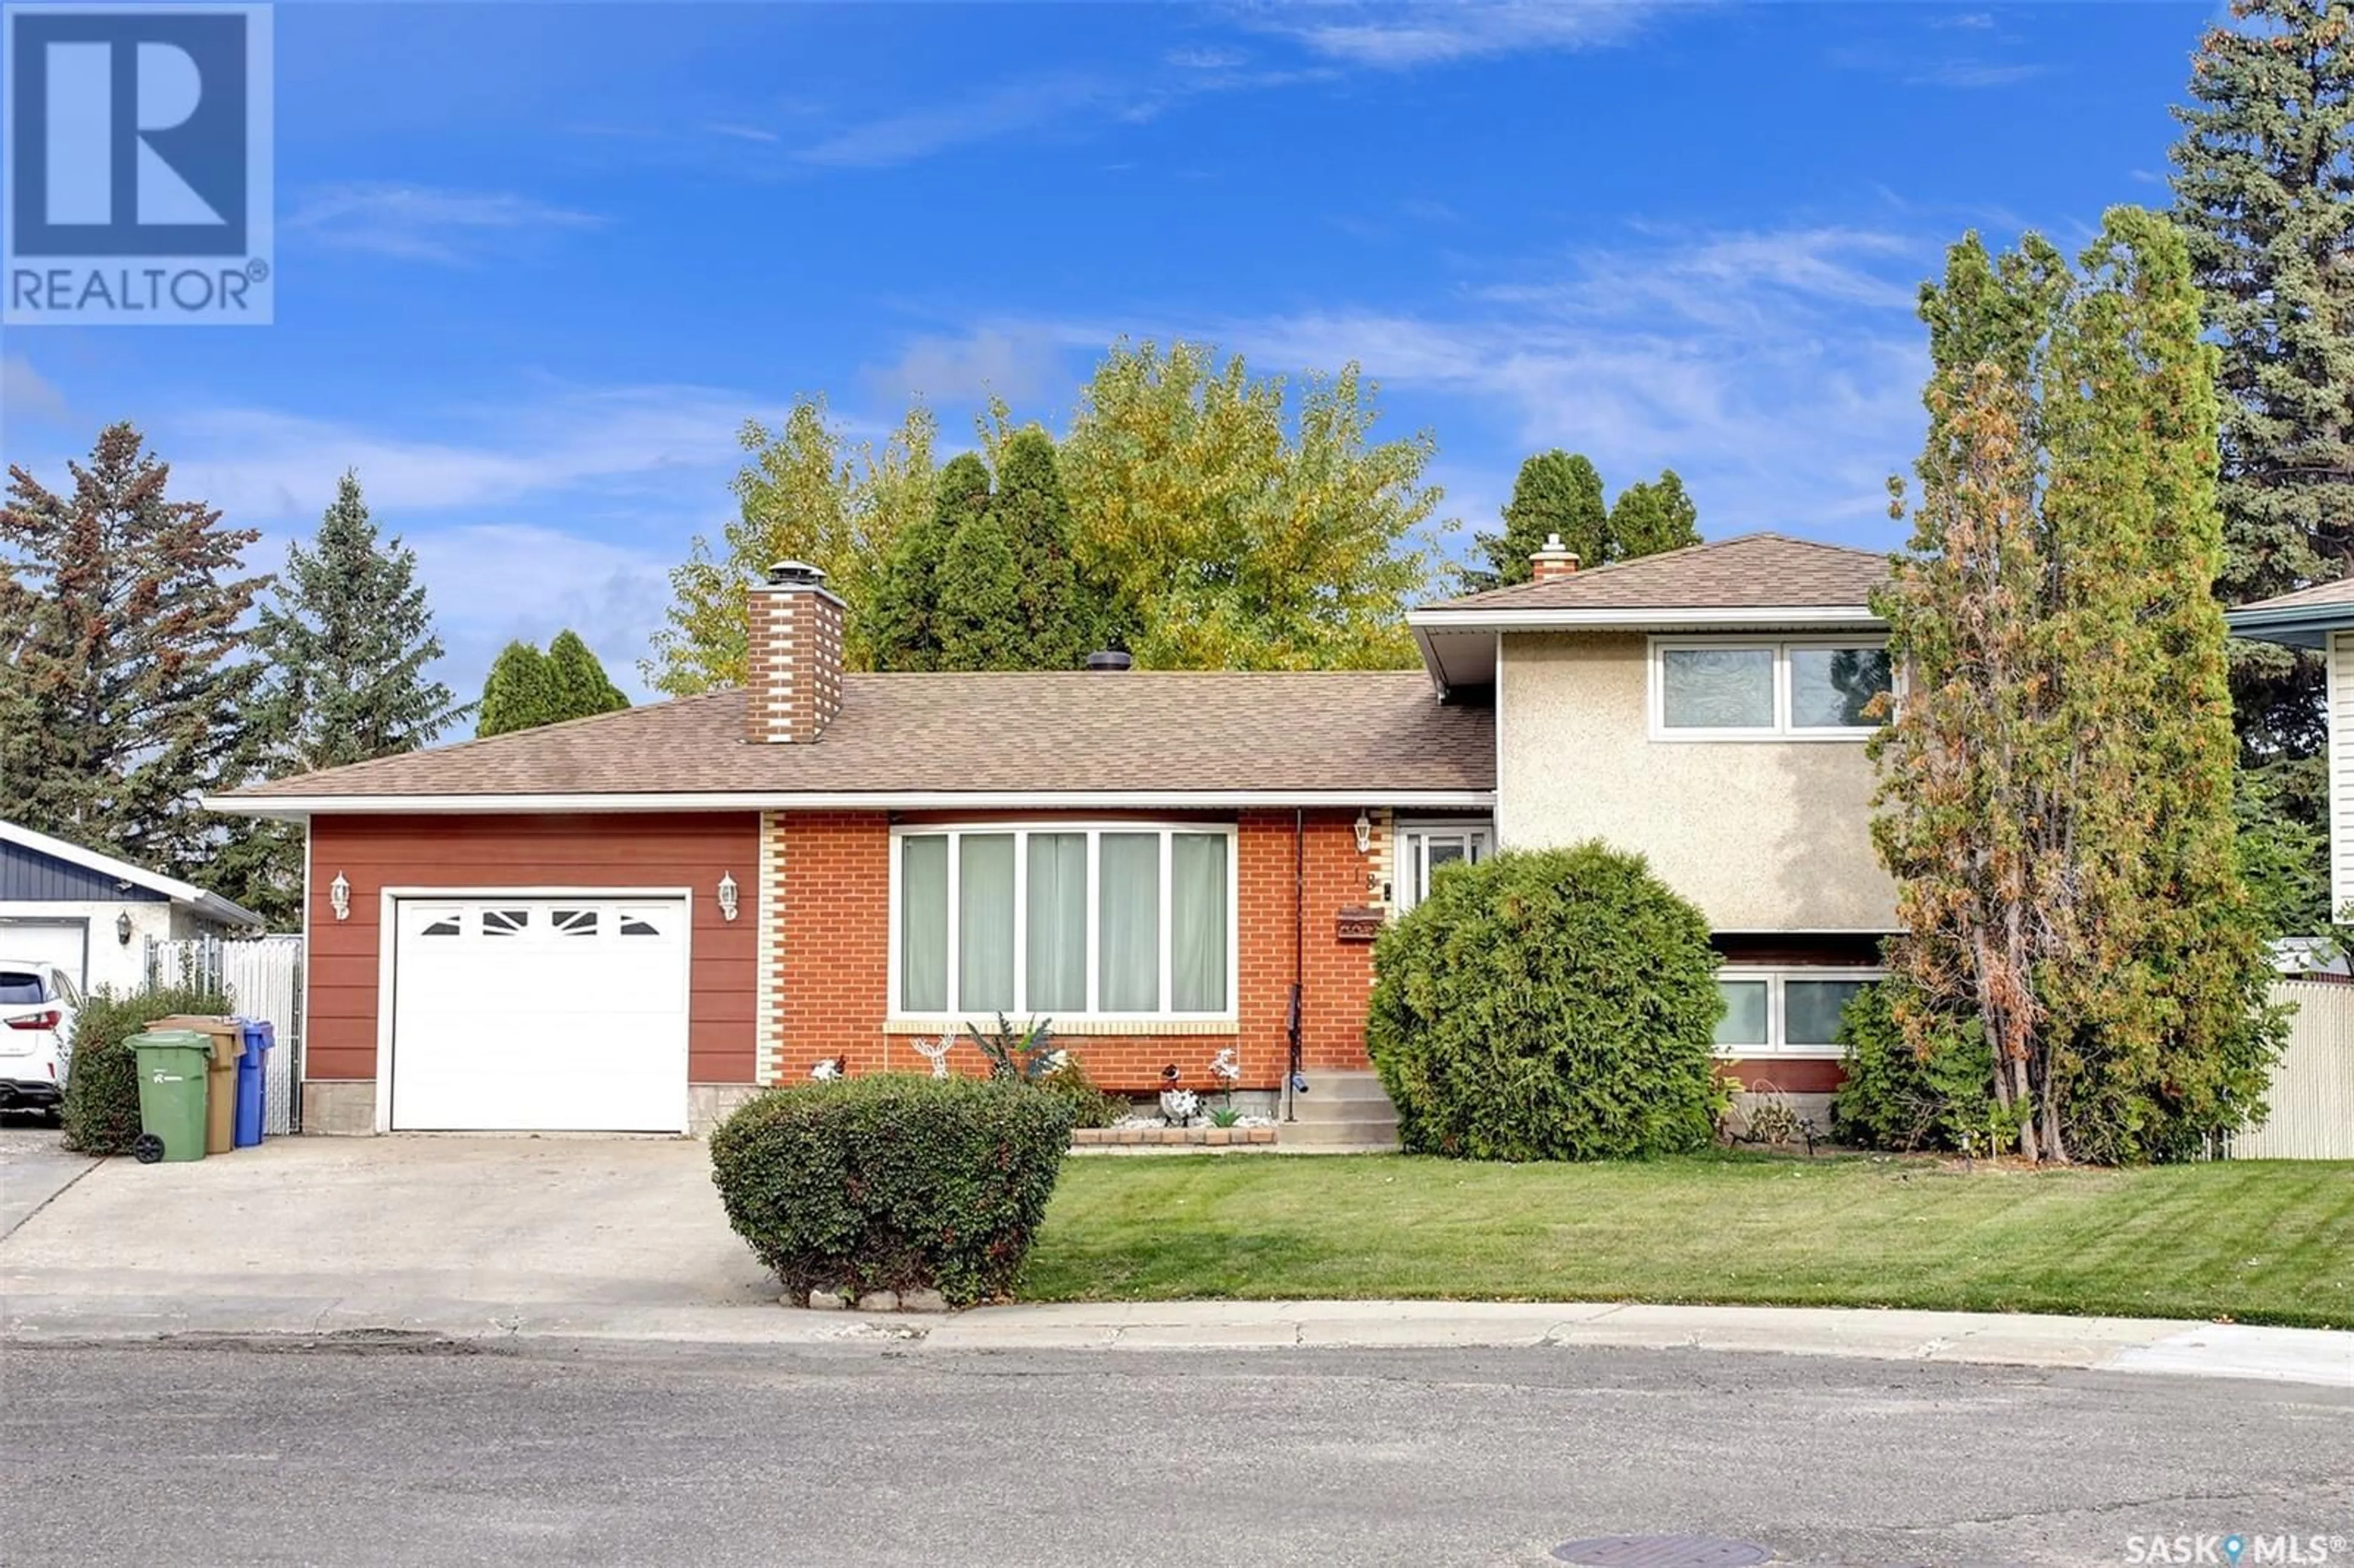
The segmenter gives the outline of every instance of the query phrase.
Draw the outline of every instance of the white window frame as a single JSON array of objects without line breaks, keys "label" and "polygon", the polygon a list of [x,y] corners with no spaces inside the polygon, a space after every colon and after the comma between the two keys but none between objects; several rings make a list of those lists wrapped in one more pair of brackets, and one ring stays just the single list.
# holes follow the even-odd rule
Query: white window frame
[{"label": "white window frame", "polygon": [[1492,858],[1496,853],[1496,833],[1492,819],[1458,819],[1395,820],[1393,829],[1399,859],[1394,869],[1393,906],[1399,915],[1412,909],[1421,899],[1414,895],[1416,882],[1427,883],[1427,849],[1430,837],[1461,837],[1480,842],[1474,862]]},{"label": "white window frame", "polygon": [[[1010,1022],[1052,1017],[1059,1034],[1083,1033],[1097,1025],[1237,1023],[1240,932],[1238,846],[1235,823],[1156,821],[1045,821],[893,825],[888,883],[888,1018],[952,1026],[994,1023],[995,1009],[972,1012],[960,1007],[960,835],[969,834],[1014,836],[1013,945],[1014,1006],[1005,1011]],[[1158,994],[1165,1000],[1173,996],[1172,834],[1219,836],[1226,839],[1226,1007],[1217,1012],[1108,1012],[1096,1009],[1101,985],[1098,953],[1100,840],[1105,833],[1159,834],[1160,969]],[[1027,1006],[1027,839],[1032,834],[1084,834],[1087,838],[1087,1010],[1044,1012]],[[911,837],[948,837],[947,927],[949,1008],[909,1012],[902,1003],[903,840]]]},{"label": "white window frame", "polygon": [[[1884,634],[1861,633],[1847,636],[1787,638],[1653,636],[1648,641],[1648,707],[1649,737],[1656,742],[1863,742],[1881,726],[1796,726],[1792,722],[1791,652],[1802,650],[1886,649],[1889,641]],[[1773,722],[1764,726],[1670,727],[1665,721],[1665,653],[1681,650],[1721,652],[1767,651],[1773,654]],[[1892,679],[1901,690],[1901,677],[1892,671]]]},{"label": "white window frame", "polygon": [[1766,1018],[1767,1041],[1761,1044],[1723,1044],[1713,1047],[1719,1059],[1752,1059],[1768,1057],[1804,1059],[1840,1059],[1844,1048],[1835,1044],[1791,1044],[1787,1038],[1786,988],[1789,981],[1877,981],[1886,979],[1887,969],[1879,967],[1848,966],[1727,964],[1719,966],[1714,977],[1717,981],[1766,981],[1767,985]]}]

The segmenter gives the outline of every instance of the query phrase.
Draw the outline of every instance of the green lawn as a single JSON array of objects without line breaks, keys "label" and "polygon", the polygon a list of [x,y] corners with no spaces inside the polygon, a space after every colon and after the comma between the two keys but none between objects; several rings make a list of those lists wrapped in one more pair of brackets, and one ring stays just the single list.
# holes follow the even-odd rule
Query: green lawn
[{"label": "green lawn", "polygon": [[2354,1327],[2354,1163],[2241,1162],[2130,1171],[1952,1170],[1928,1160],[1722,1155],[1628,1165],[1498,1166],[1400,1157],[1176,1157],[1069,1160],[1022,1285],[1024,1299],[1305,1298],[1621,1299],[1871,1306],[2200,1318],[2317,1326]]}]

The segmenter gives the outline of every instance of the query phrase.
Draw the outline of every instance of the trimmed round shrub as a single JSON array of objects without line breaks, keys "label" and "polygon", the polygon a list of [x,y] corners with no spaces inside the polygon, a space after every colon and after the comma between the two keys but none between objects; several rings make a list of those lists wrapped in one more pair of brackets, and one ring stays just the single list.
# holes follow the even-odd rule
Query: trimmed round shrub
[{"label": "trimmed round shrub", "polygon": [[1019,1084],[911,1075],[881,1075],[779,1089],[746,1103],[709,1135],[715,1179],[731,1224],[791,1293],[844,1286],[854,1291],[938,1289],[952,1306],[1009,1295],[1050,1199],[1074,1123],[1068,1100],[1052,1092]]},{"label": "trimmed round shrub", "polygon": [[1723,1008],[1704,917],[1649,873],[1644,859],[1592,842],[1571,849],[1505,853],[1479,864],[1446,867],[1426,899],[1380,937],[1366,1041],[1374,1065],[1398,1113],[1401,1139],[1409,1151],[1502,1160],[1615,1159],[1702,1150],[1713,1139],[1713,1030]]},{"label": "trimmed round shrub", "polygon": [[231,1012],[228,997],[221,991],[197,987],[173,987],[145,990],[124,997],[102,991],[88,998],[75,1020],[67,1081],[62,1098],[63,1142],[67,1148],[89,1154],[117,1155],[128,1153],[141,1128],[135,1053],[125,1044],[151,1020],[178,1014],[218,1015]]}]

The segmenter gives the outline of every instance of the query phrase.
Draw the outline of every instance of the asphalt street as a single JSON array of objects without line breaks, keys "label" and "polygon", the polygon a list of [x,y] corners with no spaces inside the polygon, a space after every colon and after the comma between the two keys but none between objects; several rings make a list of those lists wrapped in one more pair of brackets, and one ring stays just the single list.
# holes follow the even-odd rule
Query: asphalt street
[{"label": "asphalt street", "polygon": [[2127,1563],[2206,1538],[2287,1536],[2354,1562],[2354,1395],[2294,1386],[1748,1354],[1588,1350],[959,1353],[524,1343],[503,1347],[386,1339],[299,1350],[228,1340],[200,1347],[12,1348],[0,1352],[0,1463],[9,1479],[0,1557],[14,1568],[52,1563],[1537,1564],[1572,1538],[1691,1531],[1755,1542],[1806,1563]]}]

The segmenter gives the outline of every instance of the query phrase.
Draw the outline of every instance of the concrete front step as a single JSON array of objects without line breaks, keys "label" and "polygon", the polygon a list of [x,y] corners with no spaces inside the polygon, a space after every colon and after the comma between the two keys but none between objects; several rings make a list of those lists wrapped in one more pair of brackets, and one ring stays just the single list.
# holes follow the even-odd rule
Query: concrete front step
[{"label": "concrete front step", "polygon": [[1278,1148],[1340,1146],[1396,1150],[1398,1141],[1394,1117],[1301,1121],[1283,1125],[1278,1131]]},{"label": "concrete front step", "polygon": [[1385,1114],[1391,1107],[1377,1075],[1369,1072],[1326,1072],[1308,1074],[1308,1090],[1294,1097],[1294,1113],[1305,1116],[1310,1107],[1351,1107],[1352,1112],[1359,1107],[1376,1106]]}]

